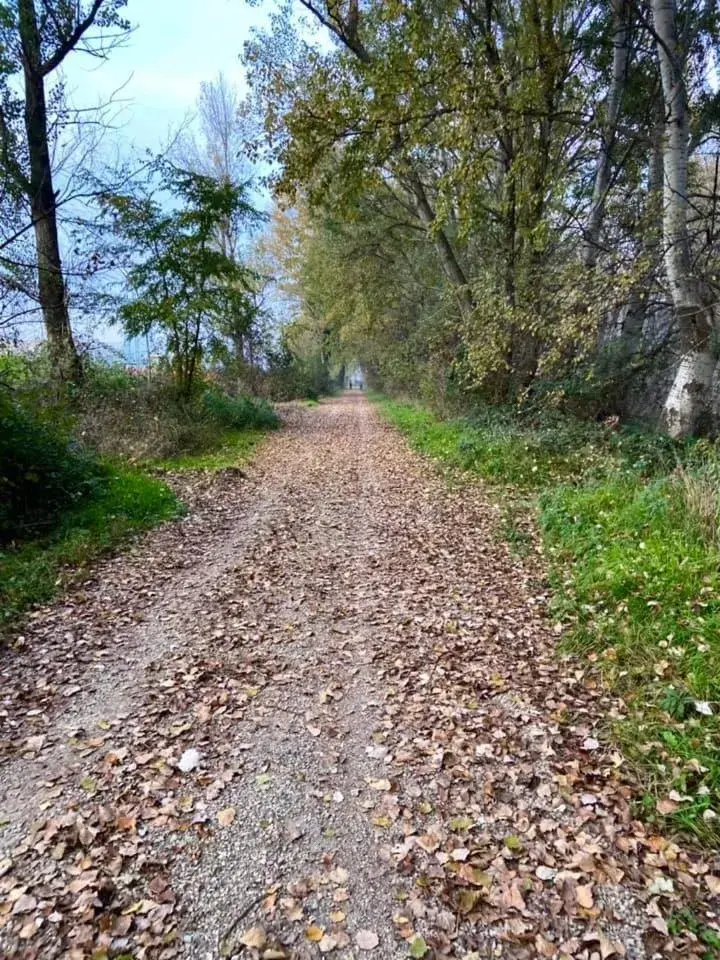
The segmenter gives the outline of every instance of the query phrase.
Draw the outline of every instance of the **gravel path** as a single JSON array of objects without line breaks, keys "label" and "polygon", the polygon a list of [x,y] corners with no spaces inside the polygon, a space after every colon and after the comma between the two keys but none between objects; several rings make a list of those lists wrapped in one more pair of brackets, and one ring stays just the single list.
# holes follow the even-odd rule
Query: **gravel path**
[{"label": "gravel path", "polygon": [[[311,409],[291,409],[285,429],[268,441],[247,477],[231,472],[188,489],[190,516],[144,537],[127,555],[99,564],[92,580],[32,616],[0,659],[3,764],[0,772],[0,954],[6,957],[93,958],[338,957],[663,957],[704,955],[698,932],[718,924],[716,864],[650,832],[635,819],[623,757],[603,747],[598,726],[623,706],[608,698],[581,664],[556,657],[554,632],[544,617],[546,594],[536,570],[513,557],[494,534],[497,512],[478,485],[452,488],[407,449],[360,395],[348,395]],[[690,909],[696,932],[671,919]]]}]

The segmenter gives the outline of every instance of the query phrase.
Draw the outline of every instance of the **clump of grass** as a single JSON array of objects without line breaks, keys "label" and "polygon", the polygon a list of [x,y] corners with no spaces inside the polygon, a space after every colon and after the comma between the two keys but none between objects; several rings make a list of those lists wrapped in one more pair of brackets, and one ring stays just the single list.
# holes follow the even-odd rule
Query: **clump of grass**
[{"label": "clump of grass", "polygon": [[0,626],[6,626],[32,605],[52,599],[67,581],[82,574],[83,568],[92,560],[116,547],[131,534],[144,530],[181,513],[181,506],[172,491],[158,480],[136,471],[115,466],[106,466],[106,477],[101,489],[93,498],[64,513],[52,532],[46,536],[5,547],[0,552]]},{"label": "clump of grass", "polygon": [[718,528],[720,493],[720,451],[705,442],[678,444],[664,436],[635,429],[614,429],[553,414],[518,414],[490,408],[464,420],[442,421],[426,410],[381,398],[381,411],[405,434],[416,449],[440,463],[471,472],[503,491],[504,508],[500,528],[516,550],[528,548],[517,514],[525,508],[537,516],[554,588],[553,615],[568,624],[566,647],[596,664],[609,687],[625,697],[626,713],[607,733],[618,738],[641,783],[639,807],[649,820],[669,819],[674,826],[716,844],[720,838],[720,551]]},{"label": "clump of grass", "polygon": [[233,396],[214,389],[207,389],[201,394],[200,408],[205,420],[222,428],[268,430],[278,428],[279,420],[271,405],[265,400],[252,398],[247,396]]},{"label": "clump of grass", "polygon": [[686,506],[690,514],[694,517],[707,541],[716,547],[720,547],[720,460],[711,460],[695,470],[680,466],[676,472],[681,485]]}]

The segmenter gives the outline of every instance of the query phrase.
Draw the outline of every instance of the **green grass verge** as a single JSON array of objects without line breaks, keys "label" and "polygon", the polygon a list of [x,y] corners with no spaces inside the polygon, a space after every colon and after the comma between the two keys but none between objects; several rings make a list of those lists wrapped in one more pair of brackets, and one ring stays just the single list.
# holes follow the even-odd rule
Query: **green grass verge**
[{"label": "green grass verge", "polygon": [[0,627],[7,626],[32,605],[50,600],[70,578],[77,575],[92,560],[114,548],[131,534],[151,527],[180,513],[181,505],[173,493],[165,484],[140,472],[112,465],[109,469],[107,479],[97,496],[64,514],[50,536],[23,543],[0,551]]},{"label": "green grass verge", "polygon": [[[492,410],[472,419],[442,421],[426,410],[376,397],[384,417],[404,433],[413,447],[442,465],[468,471],[501,490],[509,508],[506,535],[523,543],[522,526],[513,521],[518,510],[533,509],[539,525],[554,587],[553,614],[569,625],[565,647],[592,660],[608,685],[626,698],[627,714],[608,728],[608,735],[619,740],[640,784],[639,807],[647,820],[662,822],[717,845],[720,832],[720,549],[687,497],[677,465],[684,464],[685,476],[707,476],[708,462],[717,466],[717,452],[705,443],[678,445],[659,435],[610,430],[597,425],[555,417],[525,420]],[[718,501],[717,485],[709,491]]]},{"label": "green grass verge", "polygon": [[169,471],[203,470],[212,472],[242,465],[251,459],[259,445],[267,436],[266,432],[261,430],[231,430],[225,432],[215,448],[199,453],[181,455],[170,459],[152,461],[153,465]]}]

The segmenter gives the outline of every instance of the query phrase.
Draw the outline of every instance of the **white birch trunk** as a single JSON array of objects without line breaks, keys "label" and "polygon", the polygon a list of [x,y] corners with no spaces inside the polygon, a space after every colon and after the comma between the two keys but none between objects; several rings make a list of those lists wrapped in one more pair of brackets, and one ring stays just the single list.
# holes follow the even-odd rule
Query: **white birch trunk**
[{"label": "white birch trunk", "polygon": [[710,347],[712,316],[703,292],[703,285],[693,273],[688,224],[689,203],[688,195],[689,124],[683,57],[677,41],[677,17],[675,0],[651,0],[655,28],[665,110],[663,233],[665,254],[664,261],[677,321],[682,353],[676,375],[664,404],[664,421],[668,433],[675,437],[687,436],[703,428],[709,416],[714,362]]}]

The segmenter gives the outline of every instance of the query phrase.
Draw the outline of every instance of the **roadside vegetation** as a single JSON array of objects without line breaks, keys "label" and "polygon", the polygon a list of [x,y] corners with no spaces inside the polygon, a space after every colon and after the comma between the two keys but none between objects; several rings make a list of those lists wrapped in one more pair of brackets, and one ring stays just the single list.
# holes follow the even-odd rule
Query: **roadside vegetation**
[{"label": "roadside vegetation", "polygon": [[666,436],[534,411],[521,416],[515,411],[488,408],[462,418],[444,420],[419,406],[376,397],[384,416],[407,436],[413,447],[443,467],[459,469],[480,477],[503,496],[502,534],[522,549],[528,546],[527,520],[534,514],[550,569],[554,596],[552,614],[567,626],[563,647],[591,660],[607,684],[625,698],[627,714],[608,723],[608,735],[617,738],[641,785],[638,813],[716,843],[719,836],[717,813],[720,809],[720,451],[707,441],[675,442]]},{"label": "roadside vegetation", "polygon": [[67,580],[78,576],[92,559],[116,547],[131,535],[178,515],[184,508],[171,488],[155,475],[157,471],[214,470],[246,462],[268,430],[278,427],[278,418],[268,402],[226,392],[219,385],[198,379],[190,397],[178,393],[171,379],[165,376],[137,377],[120,366],[87,363],[82,387],[66,388],[49,375],[46,356],[12,355],[0,358],[0,584],[0,627],[9,623],[30,606],[50,599]]}]

